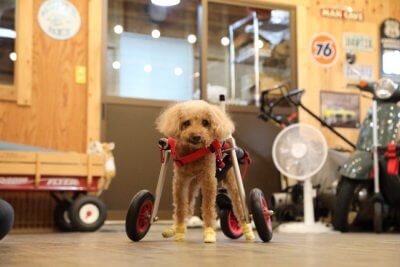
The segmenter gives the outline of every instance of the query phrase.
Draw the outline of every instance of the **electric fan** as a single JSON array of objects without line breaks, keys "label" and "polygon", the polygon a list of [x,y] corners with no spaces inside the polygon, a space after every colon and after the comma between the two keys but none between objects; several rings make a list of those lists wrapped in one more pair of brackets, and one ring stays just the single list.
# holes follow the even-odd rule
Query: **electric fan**
[{"label": "electric fan", "polygon": [[273,144],[273,160],[276,167],[281,173],[289,178],[304,182],[304,195],[303,199],[304,205],[304,222],[290,223],[286,223],[279,226],[278,232],[303,233],[317,233],[331,231],[325,225],[315,222],[314,216],[313,197],[314,195],[311,181],[311,177],[317,173],[323,166],[326,160],[328,151],[327,144],[325,139],[321,132],[311,125],[302,123],[292,125],[282,130],[276,138]]}]

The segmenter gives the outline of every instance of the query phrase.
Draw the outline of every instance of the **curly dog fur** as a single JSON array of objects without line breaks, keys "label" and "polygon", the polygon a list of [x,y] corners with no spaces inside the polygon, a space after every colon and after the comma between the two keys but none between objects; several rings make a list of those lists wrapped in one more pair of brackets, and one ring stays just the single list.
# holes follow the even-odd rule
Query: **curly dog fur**
[{"label": "curly dog fur", "polygon": [[[182,166],[174,168],[173,189],[174,219],[174,226],[164,231],[163,236],[168,237],[175,236],[175,240],[184,240],[186,231],[185,219],[193,215],[195,199],[200,189],[203,197],[201,210],[204,221],[204,241],[208,243],[216,242],[215,233],[213,229],[216,218],[216,209],[215,205],[217,189],[217,179],[215,178],[216,166],[216,159],[214,154],[208,154],[200,159]],[[223,140],[229,137],[234,131],[234,125],[231,119],[218,107],[201,100],[194,100],[176,104],[164,111],[157,120],[157,127],[160,132],[166,136],[174,137],[177,140],[176,149],[178,155],[183,156],[187,155],[200,148],[209,146],[215,139]],[[232,170],[230,170],[224,182],[233,202],[234,212],[239,221],[243,223],[243,211],[241,207],[238,190]],[[245,230],[250,226],[243,224],[245,233],[247,239],[251,239],[252,232],[250,228],[251,234],[247,235]]]}]

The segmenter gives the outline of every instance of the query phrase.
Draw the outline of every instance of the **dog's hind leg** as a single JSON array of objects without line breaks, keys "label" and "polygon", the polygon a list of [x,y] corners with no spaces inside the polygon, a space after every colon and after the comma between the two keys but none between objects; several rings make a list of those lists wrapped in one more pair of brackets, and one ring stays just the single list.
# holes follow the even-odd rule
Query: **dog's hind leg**
[{"label": "dog's hind leg", "polygon": [[216,243],[216,234],[213,228],[216,218],[216,207],[215,207],[217,188],[217,180],[213,169],[212,172],[208,173],[201,177],[199,177],[201,181],[201,190],[203,198],[202,199],[202,213],[204,221],[204,243]]},{"label": "dog's hind leg", "polygon": [[233,170],[234,169],[230,169],[227,174],[225,179],[224,180],[224,184],[232,201],[233,211],[236,217],[240,223],[246,240],[253,240],[256,238],[255,237],[250,224],[246,224],[244,218],[244,211],[241,202],[239,194],[240,194],[238,189],[237,186]]}]

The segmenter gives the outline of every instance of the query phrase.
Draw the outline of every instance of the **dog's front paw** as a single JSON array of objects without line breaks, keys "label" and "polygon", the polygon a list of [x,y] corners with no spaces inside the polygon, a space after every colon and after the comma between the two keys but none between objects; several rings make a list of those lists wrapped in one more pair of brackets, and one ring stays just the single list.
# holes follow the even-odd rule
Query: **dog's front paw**
[{"label": "dog's front paw", "polygon": [[184,224],[178,224],[175,228],[175,235],[174,240],[177,241],[181,241],[185,240],[186,232],[186,225]]},{"label": "dog's front paw", "polygon": [[215,243],[216,241],[216,234],[213,228],[211,227],[207,227],[206,229],[205,227],[204,234],[204,243]]},{"label": "dog's front paw", "polygon": [[166,229],[162,232],[162,236],[165,238],[169,238],[175,236],[176,234],[176,229],[175,225],[172,226]]},{"label": "dog's front paw", "polygon": [[245,237],[245,239],[251,241],[255,239],[255,236],[252,229],[251,224],[249,224],[243,223],[242,225],[241,223],[243,233]]}]

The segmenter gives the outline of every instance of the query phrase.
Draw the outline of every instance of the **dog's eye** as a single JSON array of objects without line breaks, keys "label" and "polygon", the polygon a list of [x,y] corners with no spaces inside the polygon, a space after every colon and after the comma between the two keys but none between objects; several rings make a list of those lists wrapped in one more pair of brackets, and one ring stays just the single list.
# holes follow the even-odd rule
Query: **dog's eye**
[{"label": "dog's eye", "polygon": [[202,124],[204,127],[208,127],[210,124],[208,120],[202,120]]},{"label": "dog's eye", "polygon": [[187,120],[182,123],[182,128],[188,128],[186,127],[190,126],[190,120]]}]

